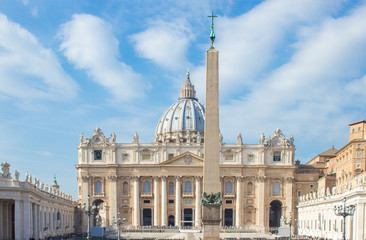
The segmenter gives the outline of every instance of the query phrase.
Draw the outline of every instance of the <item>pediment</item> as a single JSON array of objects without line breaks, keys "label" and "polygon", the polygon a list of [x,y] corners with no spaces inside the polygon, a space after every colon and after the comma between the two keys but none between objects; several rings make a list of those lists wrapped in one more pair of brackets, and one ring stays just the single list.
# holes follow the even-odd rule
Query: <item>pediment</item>
[{"label": "pediment", "polygon": [[203,158],[200,157],[192,153],[188,152],[186,152],[171,159],[161,163],[161,165],[183,165],[188,166],[186,165],[198,166],[202,166],[203,164]]}]

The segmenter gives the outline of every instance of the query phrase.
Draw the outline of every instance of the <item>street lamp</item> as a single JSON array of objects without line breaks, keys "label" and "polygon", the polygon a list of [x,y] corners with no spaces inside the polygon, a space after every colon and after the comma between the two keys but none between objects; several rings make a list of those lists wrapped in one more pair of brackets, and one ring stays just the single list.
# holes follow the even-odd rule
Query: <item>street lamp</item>
[{"label": "street lamp", "polygon": [[125,218],[124,216],[122,220],[120,216],[120,211],[118,211],[118,216],[116,220],[114,216],[113,219],[113,224],[116,224],[117,226],[118,236],[118,240],[120,240],[120,226],[121,226],[123,222],[127,220],[126,217]]},{"label": "street lamp", "polygon": [[290,217],[288,220],[285,216],[284,219],[284,223],[285,225],[289,225],[290,230],[290,234],[289,239],[291,240],[292,232],[292,226],[295,221],[296,223],[296,218],[293,222],[292,217],[292,212],[290,212]]},{"label": "street lamp", "polygon": [[334,206],[334,211],[335,215],[344,217],[343,218],[343,239],[345,240],[346,238],[346,217],[349,216],[353,216],[355,211],[355,206],[346,206],[346,197],[344,197],[343,203],[343,207],[342,205],[336,206]]},{"label": "street lamp", "polygon": [[90,195],[88,195],[88,204],[84,203],[82,207],[81,206],[79,203],[78,208],[82,210],[82,213],[88,215],[88,224],[87,239],[89,240],[90,238],[90,231],[91,219],[91,215],[92,215],[96,214],[99,208],[100,207],[95,205],[95,203],[92,207],[90,204]]}]

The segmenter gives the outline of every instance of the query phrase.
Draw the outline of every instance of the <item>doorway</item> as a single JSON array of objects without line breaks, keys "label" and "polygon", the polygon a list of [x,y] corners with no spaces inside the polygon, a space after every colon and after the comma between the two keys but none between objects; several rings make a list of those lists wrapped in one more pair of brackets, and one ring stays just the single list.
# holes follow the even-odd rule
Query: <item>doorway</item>
[{"label": "doorway", "polygon": [[152,210],[150,209],[143,209],[143,226],[152,226]]},{"label": "doorway", "polygon": [[233,226],[233,209],[225,209],[224,212],[224,226]]},{"label": "doorway", "polygon": [[184,209],[183,213],[184,217],[184,221],[183,226],[186,227],[191,227],[193,224],[193,211],[190,207],[190,209]]},{"label": "doorway", "polygon": [[175,219],[173,215],[170,215],[168,218],[168,226],[174,226],[175,224]]}]

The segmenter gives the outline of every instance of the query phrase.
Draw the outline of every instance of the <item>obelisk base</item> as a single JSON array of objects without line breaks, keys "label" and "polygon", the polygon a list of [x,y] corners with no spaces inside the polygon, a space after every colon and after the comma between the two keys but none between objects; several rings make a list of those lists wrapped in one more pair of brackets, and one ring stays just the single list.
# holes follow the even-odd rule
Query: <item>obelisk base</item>
[{"label": "obelisk base", "polygon": [[221,223],[220,214],[220,205],[202,205],[202,222],[203,226],[202,230],[203,236],[203,240],[219,240],[220,238],[220,221]]}]

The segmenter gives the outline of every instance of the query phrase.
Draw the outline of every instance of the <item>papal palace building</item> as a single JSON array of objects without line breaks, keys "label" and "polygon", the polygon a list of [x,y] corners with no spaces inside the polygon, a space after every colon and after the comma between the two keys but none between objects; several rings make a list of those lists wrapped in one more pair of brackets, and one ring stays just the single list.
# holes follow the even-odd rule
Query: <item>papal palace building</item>
[{"label": "papal palace building", "polygon": [[[366,121],[363,120],[350,124],[349,142],[337,151],[333,148],[318,156],[309,162],[307,166],[315,166],[319,169],[323,169],[324,173],[320,175],[315,188],[312,192],[301,196],[298,206],[298,233],[302,235],[332,239],[342,239],[343,232],[346,231],[346,239],[362,240],[366,239],[366,159],[365,151],[366,147]],[[339,206],[344,204],[344,200],[346,200],[346,207],[350,206],[355,207],[354,215],[347,217],[345,223],[343,218],[334,214],[334,206]]]},{"label": "papal palace building", "polygon": [[[126,219],[123,224],[130,227],[153,226],[168,226],[201,228],[201,213],[202,177],[204,153],[203,145],[205,138],[204,128],[205,118],[205,109],[196,97],[196,93],[188,75],[181,91],[180,98],[163,113],[157,124],[154,141],[149,143],[141,143],[136,132],[130,143],[118,143],[114,132],[107,138],[100,128],[96,128],[92,136],[86,138],[81,134],[78,149],[78,197],[81,204],[86,203],[89,195],[92,203],[100,206],[99,212],[94,218],[92,224],[99,224],[106,227],[112,225],[113,218],[120,212],[121,217]],[[286,138],[280,129],[276,129],[271,136],[266,137],[262,134],[258,136],[258,144],[244,143],[239,133],[236,143],[225,143],[220,133],[220,164],[222,201],[221,212],[222,226],[231,226],[259,232],[264,232],[280,226],[280,217],[296,213],[295,205],[298,201],[298,196],[308,193],[314,188],[319,175],[318,169],[294,163],[295,146],[293,137]],[[82,224],[86,230],[86,217]]]}]

